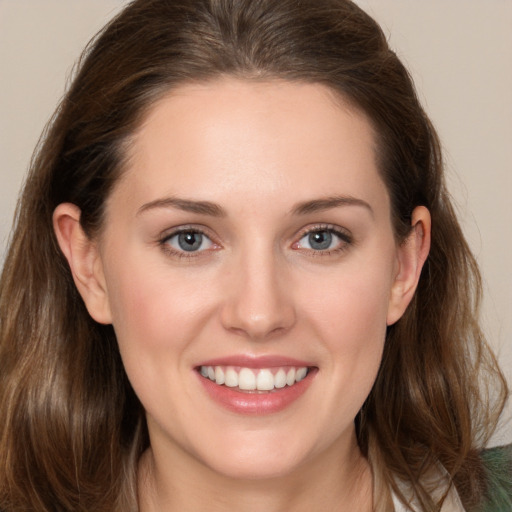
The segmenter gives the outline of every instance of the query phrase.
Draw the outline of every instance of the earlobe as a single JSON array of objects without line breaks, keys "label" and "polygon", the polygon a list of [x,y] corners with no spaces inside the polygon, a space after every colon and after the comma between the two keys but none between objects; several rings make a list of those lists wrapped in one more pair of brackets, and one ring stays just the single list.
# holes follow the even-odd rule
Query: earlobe
[{"label": "earlobe", "polygon": [[431,221],[430,213],[427,208],[423,206],[415,207],[412,215],[411,224],[412,228],[408,238],[397,248],[397,272],[393,283],[388,310],[387,323],[388,326],[394,324],[402,316],[413,297],[417,287],[423,266],[427,258],[430,249]]},{"label": "earlobe", "polygon": [[96,243],[85,234],[80,224],[81,211],[76,205],[69,203],[62,203],[55,210],[53,216],[53,226],[61,250],[67,260],[76,286],[92,318],[100,323],[107,324],[111,323],[111,315],[106,285],[103,272],[103,267]]}]

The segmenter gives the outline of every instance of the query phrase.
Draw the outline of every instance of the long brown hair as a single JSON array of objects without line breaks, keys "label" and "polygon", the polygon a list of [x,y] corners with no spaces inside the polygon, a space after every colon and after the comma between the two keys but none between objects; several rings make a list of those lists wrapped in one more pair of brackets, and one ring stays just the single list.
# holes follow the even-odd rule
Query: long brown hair
[{"label": "long brown hair", "polygon": [[[422,478],[440,463],[467,506],[478,503],[485,486],[478,453],[492,431],[503,406],[507,386],[477,324],[481,287],[478,269],[459,227],[443,179],[443,167],[438,137],[419,103],[409,74],[389,47],[378,24],[348,0],[137,0],[129,4],[87,47],[69,90],[40,141],[17,211],[0,287],[0,510],[124,511],[137,509],[135,483],[137,461],[148,443],[143,410],[125,375],[112,328],[92,321],[75,287],[67,263],[59,250],[52,227],[52,213],[58,204],[69,201],[80,207],[82,228],[92,238],[101,230],[105,201],[123,168],[124,149],[150,106],[176,85],[228,75],[250,80],[281,79],[325,84],[366,114],[376,129],[378,166],[390,194],[397,244],[406,238],[413,208],[422,204],[430,210],[433,224],[431,252],[423,271],[416,296],[401,320],[388,329],[382,365],[373,389],[356,420],[360,449],[372,459],[376,478],[401,496],[397,481],[408,482],[425,512],[439,509]],[[489,400],[491,384],[497,397],[492,406]]]}]

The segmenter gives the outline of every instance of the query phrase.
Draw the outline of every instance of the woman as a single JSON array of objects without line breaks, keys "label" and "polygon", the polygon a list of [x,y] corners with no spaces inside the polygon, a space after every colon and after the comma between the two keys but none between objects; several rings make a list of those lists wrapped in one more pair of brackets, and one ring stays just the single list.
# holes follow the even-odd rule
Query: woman
[{"label": "woman", "polygon": [[[485,506],[507,507],[504,485],[493,483],[480,453],[503,407],[506,385],[475,321],[480,289],[478,270],[461,232],[445,190],[438,140],[416,97],[410,78],[373,20],[350,2],[339,0],[180,0],[139,0],[129,5],[88,47],[73,84],[52,121],[25,187],[1,281],[1,354],[0,509],[5,510],[228,510],[405,510],[469,510]],[[488,403],[487,390],[491,383],[498,395],[494,405]],[[494,474],[507,479],[505,462]],[[500,505],[491,495],[502,492]]]}]

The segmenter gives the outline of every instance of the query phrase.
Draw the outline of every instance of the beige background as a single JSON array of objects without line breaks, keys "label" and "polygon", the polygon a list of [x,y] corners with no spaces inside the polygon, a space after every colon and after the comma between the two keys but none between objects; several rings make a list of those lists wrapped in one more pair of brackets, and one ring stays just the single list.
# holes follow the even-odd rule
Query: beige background
[{"label": "beige background", "polygon": [[[359,4],[375,16],[390,36],[391,44],[412,72],[424,104],[440,133],[446,152],[450,188],[456,199],[467,236],[482,266],[486,287],[484,307],[484,323],[490,339],[511,382],[512,378],[512,24],[512,0],[430,0],[426,2],[411,0],[359,0]],[[62,94],[73,64],[86,42],[124,3],[120,0],[0,0],[0,261],[4,253],[16,198],[33,149],[44,125]],[[512,442],[511,406],[501,428],[492,443]]]}]

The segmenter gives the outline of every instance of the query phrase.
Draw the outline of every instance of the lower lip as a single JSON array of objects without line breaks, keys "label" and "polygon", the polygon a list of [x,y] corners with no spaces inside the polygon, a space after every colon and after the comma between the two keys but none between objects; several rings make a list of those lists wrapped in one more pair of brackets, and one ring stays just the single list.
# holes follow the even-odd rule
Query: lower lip
[{"label": "lower lip", "polygon": [[301,397],[308,388],[313,379],[316,369],[310,369],[306,377],[293,385],[267,392],[242,392],[223,385],[218,385],[209,379],[197,374],[200,381],[211,398],[225,408],[235,413],[251,415],[260,415],[276,413],[285,409]]}]

